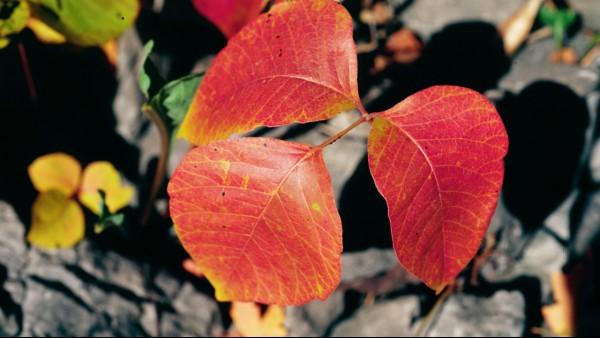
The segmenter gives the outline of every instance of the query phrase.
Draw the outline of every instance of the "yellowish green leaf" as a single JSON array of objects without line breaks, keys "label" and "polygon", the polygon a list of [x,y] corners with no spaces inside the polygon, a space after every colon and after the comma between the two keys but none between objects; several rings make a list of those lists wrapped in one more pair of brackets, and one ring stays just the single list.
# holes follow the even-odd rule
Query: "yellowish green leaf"
[{"label": "yellowish green leaf", "polygon": [[79,193],[79,201],[97,215],[101,215],[101,195],[99,191],[105,192],[105,203],[111,213],[116,212],[129,204],[133,197],[134,192],[133,187],[122,185],[120,174],[111,163],[102,161],[92,163],[85,168],[83,175],[81,187]]},{"label": "yellowish green leaf", "polygon": [[66,42],[66,37],[52,28],[42,21],[32,16],[27,23],[28,28],[31,29],[38,39],[44,43],[51,44],[61,44]]},{"label": "yellowish green leaf", "polygon": [[29,166],[28,171],[31,180],[36,190],[43,193],[52,190],[56,190],[68,197],[74,194],[77,189],[80,180],[81,172],[81,168],[79,162],[71,156],[63,153],[52,153],[38,158]]},{"label": "yellowish green leaf", "polygon": [[139,0],[30,0],[33,14],[45,22],[57,31],[66,36],[67,40],[74,44],[82,46],[99,46],[120,35],[134,23],[140,8]]},{"label": "yellowish green leaf", "polygon": [[83,212],[80,206],[73,200],[61,192],[56,190],[51,190],[40,194],[34,203],[32,211],[32,225],[27,237],[28,242],[37,247],[45,249],[58,249],[71,247],[78,243],[84,236],[85,228],[85,222]]},{"label": "yellowish green leaf", "polygon": [[8,36],[14,34],[18,33],[25,28],[28,19],[30,15],[30,9],[27,2],[22,0],[2,0],[0,3],[0,48],[5,47],[9,41]]}]

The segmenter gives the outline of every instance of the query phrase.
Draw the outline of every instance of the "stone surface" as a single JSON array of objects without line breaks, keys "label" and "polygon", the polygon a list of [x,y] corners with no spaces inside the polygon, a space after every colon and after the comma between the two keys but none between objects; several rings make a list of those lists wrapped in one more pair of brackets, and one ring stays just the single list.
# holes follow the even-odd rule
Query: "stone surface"
[{"label": "stone surface", "polygon": [[381,302],[370,305],[365,305],[355,312],[353,316],[337,325],[333,331],[331,336],[338,337],[346,337],[395,336],[399,337],[404,336],[412,336],[413,334],[411,325],[419,310],[419,304],[417,296],[405,296],[395,299]]},{"label": "stone surface", "polygon": [[495,24],[499,24],[505,20],[525,2],[521,0],[487,1],[458,0],[417,0],[401,14],[401,20],[409,27],[427,39],[429,36],[445,27],[446,25],[462,21],[485,21]]},{"label": "stone surface", "polygon": [[[12,208],[0,200],[0,310],[0,335],[47,336],[124,336],[170,335],[210,336],[223,331],[219,312],[215,301],[198,291],[188,282],[180,280],[161,269],[152,282],[145,277],[144,271],[151,268],[148,263],[130,259],[114,252],[106,252],[85,241],[74,248],[53,252],[46,252],[26,247],[24,240],[24,227],[18,220]],[[157,297],[156,293],[164,296]]]},{"label": "stone surface", "polygon": [[434,337],[448,336],[453,337],[475,337],[479,336],[500,337],[509,337],[520,336],[524,333],[525,325],[525,301],[522,294],[516,291],[499,291],[489,298],[464,294],[453,295],[443,304],[438,318],[427,331],[427,336]]}]

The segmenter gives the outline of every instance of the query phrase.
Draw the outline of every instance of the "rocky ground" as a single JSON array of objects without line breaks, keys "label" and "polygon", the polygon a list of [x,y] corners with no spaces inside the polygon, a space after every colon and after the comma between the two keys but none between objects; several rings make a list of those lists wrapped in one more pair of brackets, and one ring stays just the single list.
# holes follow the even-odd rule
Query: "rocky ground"
[{"label": "rocky ground", "polygon": [[[530,335],[532,328],[545,326],[540,313],[541,306],[553,302],[550,275],[587,254],[591,240],[600,229],[600,194],[595,188],[600,180],[600,144],[596,141],[600,93],[600,59],[588,67],[550,64],[547,58],[555,46],[550,39],[526,45],[512,60],[498,59],[475,35],[466,42],[450,35],[454,29],[482,31],[505,20],[524,1],[442,0],[393,0],[394,5],[402,9],[396,19],[419,34],[424,41],[450,46],[433,60],[445,69],[448,82],[480,87],[497,106],[509,126],[511,146],[529,149],[523,154],[516,151],[507,164],[507,183],[488,233],[496,240],[495,248],[482,267],[476,286],[470,283],[469,268],[459,280],[460,287],[439,307],[421,333],[427,336],[511,336]],[[86,240],[73,249],[47,253],[28,246],[24,241],[27,221],[19,210],[22,206],[8,201],[0,204],[0,336],[52,336],[73,335],[108,336],[217,335],[225,333],[230,323],[225,306],[216,303],[206,282],[194,279],[160,259],[147,259],[128,250],[114,250],[102,240]],[[326,301],[288,308],[286,323],[291,336],[396,336],[413,335],[437,298],[399,266],[391,249],[385,219],[385,208],[366,175],[364,158],[367,130],[359,128],[326,150],[325,158],[331,173],[344,225],[346,253],[343,258],[343,280],[339,289]],[[138,32],[129,32],[122,38],[114,107],[117,131],[122,138],[139,151],[137,168],[146,168],[158,151],[157,134],[139,110],[143,99],[137,88],[136,70],[142,44]],[[373,107],[383,106],[403,95],[397,87],[408,81],[419,82],[420,69],[397,68],[369,83]],[[315,144],[352,122],[354,112],[348,112],[324,124],[260,131],[264,134]],[[581,12],[586,26],[600,30],[600,7],[594,0],[572,0],[572,5]],[[178,59],[171,59],[165,51],[160,61],[166,73],[177,74]],[[571,43],[577,51],[584,50],[587,40],[580,33]],[[170,162],[171,170],[188,146],[179,144]],[[208,67],[210,55],[194,60],[196,70]],[[167,249],[177,244],[172,235],[164,238]],[[485,60],[471,65],[468,58],[472,56]],[[363,200],[362,209],[356,209],[356,195]],[[455,26],[469,21],[473,26]],[[543,113],[557,110],[556,115]]]}]

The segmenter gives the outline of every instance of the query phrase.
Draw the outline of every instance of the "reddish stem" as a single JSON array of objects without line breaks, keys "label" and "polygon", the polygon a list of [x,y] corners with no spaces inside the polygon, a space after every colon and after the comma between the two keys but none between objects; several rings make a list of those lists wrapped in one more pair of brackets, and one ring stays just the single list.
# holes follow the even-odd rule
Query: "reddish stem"
[{"label": "reddish stem", "polygon": [[29,92],[31,97],[33,101],[37,101],[37,94],[28,59],[26,52],[25,47],[21,41],[18,44],[20,59],[24,74],[28,87]]}]

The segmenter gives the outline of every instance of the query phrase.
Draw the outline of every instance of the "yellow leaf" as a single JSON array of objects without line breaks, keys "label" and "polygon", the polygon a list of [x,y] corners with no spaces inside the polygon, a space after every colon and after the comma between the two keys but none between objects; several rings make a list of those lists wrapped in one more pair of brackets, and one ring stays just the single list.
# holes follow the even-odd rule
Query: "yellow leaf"
[{"label": "yellow leaf", "polygon": [[283,337],[287,336],[287,330],[284,325],[285,317],[285,311],[283,307],[276,305],[270,305],[261,319],[260,307],[255,303],[251,303],[233,302],[231,308],[231,316],[236,329],[241,336],[248,337]]},{"label": "yellow leaf", "polygon": [[574,297],[569,282],[568,276],[560,272],[554,272],[551,277],[551,283],[553,295],[555,300],[555,304],[547,305],[542,307],[542,314],[545,321],[553,332],[554,333],[559,336],[568,337],[575,335],[575,310]]},{"label": "yellow leaf", "polygon": [[132,187],[122,185],[120,174],[110,162],[100,161],[89,164],[85,169],[83,174],[82,183],[79,193],[79,201],[97,215],[101,214],[100,205],[101,197],[98,191],[101,190],[105,192],[106,196],[106,204],[110,212],[113,213],[128,205],[132,199],[134,191]]},{"label": "yellow leaf", "polygon": [[68,248],[74,246],[84,237],[85,227],[83,211],[76,201],[70,199],[60,191],[55,190],[51,190],[40,194],[34,203],[32,210],[32,223],[31,228],[27,236],[27,240],[34,246],[46,249],[53,249]]},{"label": "yellow leaf", "polygon": [[28,3],[23,0],[2,0],[0,3],[0,24],[0,38],[4,38],[9,35],[18,33],[25,27],[30,14],[30,9]]},{"label": "yellow leaf", "polygon": [[55,30],[46,24],[42,21],[34,17],[30,17],[27,25],[41,42],[49,44],[61,44],[66,42],[66,37]]},{"label": "yellow leaf", "polygon": [[0,49],[2,49],[9,45],[10,40],[6,38],[0,38]]},{"label": "yellow leaf", "polygon": [[29,166],[28,171],[31,180],[36,190],[43,193],[52,190],[56,190],[68,197],[74,194],[78,186],[81,174],[81,168],[79,162],[71,156],[63,153],[54,153],[39,157]]}]

